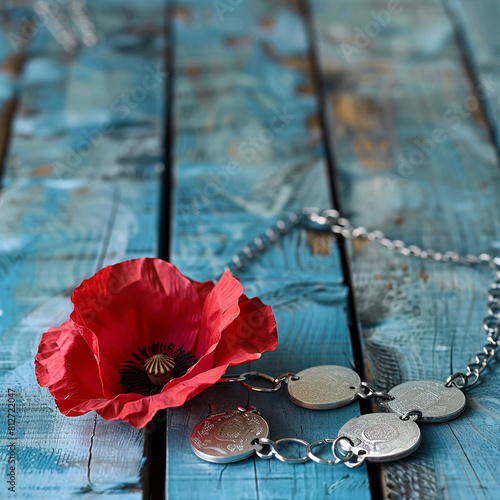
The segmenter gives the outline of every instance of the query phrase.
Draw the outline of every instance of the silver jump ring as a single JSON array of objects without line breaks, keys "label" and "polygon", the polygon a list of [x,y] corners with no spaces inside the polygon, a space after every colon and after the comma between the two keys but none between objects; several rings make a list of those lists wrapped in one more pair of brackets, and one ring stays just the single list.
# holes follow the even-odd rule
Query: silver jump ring
[{"label": "silver jump ring", "polygon": [[407,421],[413,416],[417,417],[413,420],[416,421],[422,418],[423,414],[422,411],[418,410],[411,410],[406,412],[400,416],[400,419],[404,421]]},{"label": "silver jump ring", "polygon": [[[366,450],[357,450],[353,448],[354,446],[353,442],[347,436],[341,436],[334,440],[332,446],[332,452],[336,459],[337,463],[341,462],[349,468],[356,468],[362,465],[366,458]],[[344,447],[346,442],[349,447]]]},{"label": "silver jump ring", "polygon": [[364,399],[368,399],[372,397],[376,397],[376,398],[389,401],[394,399],[394,397],[387,393],[380,391],[376,390],[372,385],[366,382],[361,382],[360,387],[361,385],[361,391],[358,392],[358,396]]},{"label": "silver jump ring", "polygon": [[323,459],[314,454],[313,450],[317,447],[329,444],[334,445],[335,439],[326,438],[321,440],[316,441],[308,445],[307,450],[307,454],[310,459],[318,463],[323,464],[330,465],[334,465],[338,463],[338,459],[334,460],[328,459],[330,460]]},{"label": "silver jump ring", "polygon": [[[252,391],[259,392],[270,393],[279,391],[281,387],[281,381],[276,385],[276,379],[266,374],[261,373],[257,372],[247,372],[240,375],[241,380],[240,382],[242,386],[247,389]],[[253,386],[245,382],[245,380],[250,377],[254,377],[262,379],[272,384],[272,388],[267,388],[263,387]]]},{"label": "silver jump ring", "polygon": [[[294,463],[303,463],[309,461],[310,457],[306,452],[306,455],[298,458],[292,458],[284,457],[279,451],[275,451],[274,454],[277,459],[283,462]],[[279,446],[281,443],[288,442],[292,442],[297,443],[303,445],[307,448],[309,447],[309,443],[306,441],[299,438],[283,438],[276,441],[275,444]]]},{"label": "silver jump ring", "polygon": [[365,462],[366,458],[366,454],[360,455],[362,454],[356,454],[356,461],[352,462],[351,461],[345,462],[344,461],[344,465],[350,468],[357,468],[361,466]]},{"label": "silver jump ring", "polygon": [[459,389],[465,389],[468,385],[468,379],[467,375],[461,372],[457,372],[451,375],[446,379],[445,386],[448,387],[454,386]]},{"label": "silver jump ring", "polygon": [[[256,438],[251,443],[254,448],[255,448],[257,456],[262,459],[268,460],[272,458],[277,454],[277,446],[275,442],[267,438]],[[265,446],[269,447],[269,450],[266,452],[263,451],[264,447]]]},{"label": "silver jump ring", "polygon": [[281,384],[283,383],[287,384],[289,380],[297,381],[301,378],[294,373],[292,372],[288,372],[282,375],[281,375],[274,380],[274,386],[278,391],[280,387],[281,389]]},{"label": "silver jump ring", "polygon": [[[341,462],[346,462],[351,459],[353,455],[352,448],[354,444],[350,438],[343,436],[341,436],[332,441],[332,453],[337,460]],[[348,447],[342,446],[347,443]]]},{"label": "silver jump ring", "polygon": [[360,386],[361,390],[358,392],[358,396],[363,399],[368,399],[372,397],[375,391],[375,388],[368,383],[366,382],[361,382]]}]

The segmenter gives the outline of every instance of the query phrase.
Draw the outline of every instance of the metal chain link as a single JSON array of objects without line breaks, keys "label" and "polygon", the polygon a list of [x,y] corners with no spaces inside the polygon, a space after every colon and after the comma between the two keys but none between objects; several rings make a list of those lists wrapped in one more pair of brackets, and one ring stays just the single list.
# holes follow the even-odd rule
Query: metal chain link
[{"label": "metal chain link", "polygon": [[[291,372],[281,375],[276,378],[274,378],[266,374],[254,371],[247,372],[237,375],[223,375],[219,382],[239,382],[243,388],[257,392],[272,393],[280,391],[282,384],[287,384],[289,380],[299,380],[298,376]],[[271,384],[271,387],[254,386],[246,382],[249,378],[260,378]]]},{"label": "metal chain link", "polygon": [[299,212],[294,212],[279,220],[271,226],[262,234],[256,237],[239,252],[233,255],[232,261],[223,269],[234,274],[259,255],[278,241],[280,237],[301,224],[308,221],[322,227],[326,227],[333,233],[350,240],[363,239],[377,243],[388,249],[396,251],[403,255],[438,262],[450,262],[468,266],[486,265],[495,270],[495,279],[489,292],[488,301],[488,314],[482,322],[487,334],[487,342],[466,366],[466,371],[453,373],[446,381],[447,386],[453,385],[461,389],[475,385],[488,364],[494,357],[499,347],[500,325],[500,257],[494,257],[487,253],[483,253],[477,256],[472,254],[462,255],[455,251],[439,252],[432,249],[423,249],[416,245],[408,245],[400,240],[392,240],[386,237],[383,232],[376,230],[369,231],[363,227],[353,227],[349,220],[341,216],[337,210],[331,209],[322,211],[318,208],[305,207]]},{"label": "metal chain link", "polygon": [[497,275],[489,291],[488,298],[488,314],[483,320],[483,325],[487,335],[487,341],[481,350],[474,355],[471,361],[467,364],[465,373],[461,372],[457,372],[449,376],[445,385],[449,386],[453,385],[459,389],[463,389],[474,386],[478,382],[481,375],[495,355],[499,347],[500,327],[500,272],[497,271]]},{"label": "metal chain link", "polygon": [[[272,393],[279,392],[284,384],[286,385],[290,380],[295,381],[301,380],[299,376],[292,372],[287,373],[275,378],[269,375],[255,371],[238,374],[228,374],[224,375],[220,378],[219,383],[224,383],[239,382],[242,387],[255,392]],[[362,381],[356,397],[366,400],[374,397],[379,406],[383,406],[383,402],[392,401],[394,397],[385,392],[379,391],[369,383]],[[251,378],[255,378],[263,380],[271,384],[271,387],[266,387],[251,385],[246,381]]]},{"label": "metal chain link", "polygon": [[[317,463],[325,465],[335,465],[342,463],[350,468],[356,468],[362,465],[366,458],[366,451],[355,447],[353,442],[348,437],[343,436],[336,438],[325,438],[311,443],[299,438],[284,438],[274,441],[268,438],[257,438],[250,442],[255,449],[257,457],[267,460],[274,458],[286,463],[304,463],[311,460]],[[298,458],[287,456],[279,447],[286,443],[295,443],[305,447],[305,453]],[[325,445],[330,445],[333,459],[324,459],[315,454],[315,449]]]}]

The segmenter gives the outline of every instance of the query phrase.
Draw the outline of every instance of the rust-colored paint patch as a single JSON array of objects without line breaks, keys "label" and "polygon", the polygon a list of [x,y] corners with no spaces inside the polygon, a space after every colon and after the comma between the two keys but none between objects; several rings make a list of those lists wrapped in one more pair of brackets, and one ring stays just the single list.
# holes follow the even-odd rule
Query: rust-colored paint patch
[{"label": "rust-colored paint patch", "polygon": [[264,51],[270,59],[287,68],[291,68],[302,72],[304,76],[304,80],[297,88],[297,92],[302,95],[316,94],[316,83],[314,79],[313,70],[309,57],[305,56],[298,56],[284,57],[278,54],[270,44],[266,42],[263,46]]},{"label": "rust-colored paint patch", "polygon": [[354,253],[357,255],[361,254],[361,253],[365,247],[366,248],[370,243],[369,239],[363,238],[357,238],[352,241],[352,245]]},{"label": "rust-colored paint patch", "polygon": [[424,283],[428,283],[427,282],[429,278],[429,274],[427,272],[423,271],[419,273],[419,277]]},{"label": "rust-colored paint patch", "polygon": [[307,234],[308,241],[308,245],[313,255],[330,255],[332,246],[333,235],[323,231],[309,230]]},{"label": "rust-colored paint patch", "polygon": [[33,170],[32,175],[34,177],[47,177],[53,174],[53,169],[52,165],[43,165]]},{"label": "rust-colored paint patch", "polygon": [[316,132],[321,130],[321,125],[319,117],[320,116],[316,113],[309,115],[306,121],[307,128],[312,132]]},{"label": "rust-colored paint patch", "polygon": [[4,63],[0,65],[0,68],[3,72],[8,73],[13,76],[17,76],[20,74],[24,60],[24,53],[19,53],[13,55],[7,59]]},{"label": "rust-colored paint patch", "polygon": [[333,97],[334,110],[336,118],[340,118],[347,125],[357,129],[368,130],[373,130],[377,127],[382,126],[383,109],[372,99],[344,93]]},{"label": "rust-colored paint patch", "polygon": [[350,138],[356,156],[365,168],[372,170],[385,170],[391,168],[392,160],[389,154],[390,142],[381,131],[385,130],[384,121],[384,110],[379,104],[369,98],[356,96],[348,93],[333,96],[331,100],[336,124],[340,124],[336,128],[338,139]]},{"label": "rust-colored paint patch", "polygon": [[191,18],[191,8],[185,5],[177,5],[175,8],[173,15],[180,20],[187,20]]},{"label": "rust-colored paint patch", "polygon": [[274,19],[270,17],[266,16],[267,17],[263,17],[260,21],[260,25],[265,28],[268,29],[272,29],[270,28],[274,27]]},{"label": "rust-colored paint patch", "polygon": [[186,75],[194,79],[198,79],[199,78],[201,74],[201,70],[199,66],[187,66],[186,68],[185,66],[185,71]]},{"label": "rust-colored paint patch", "polygon": [[387,157],[383,158],[378,157],[387,149],[385,144],[374,142],[373,138],[366,134],[361,133],[356,137],[354,138],[353,145],[354,152],[364,167],[370,170],[385,170],[389,169],[389,160]]},{"label": "rust-colored paint patch", "polygon": [[481,106],[478,106],[477,108],[471,111],[471,114],[474,121],[482,125],[486,125],[486,119]]},{"label": "rust-colored paint patch", "polygon": [[233,159],[238,158],[238,150],[237,152],[238,145],[235,143],[230,143],[228,146],[228,156]]}]

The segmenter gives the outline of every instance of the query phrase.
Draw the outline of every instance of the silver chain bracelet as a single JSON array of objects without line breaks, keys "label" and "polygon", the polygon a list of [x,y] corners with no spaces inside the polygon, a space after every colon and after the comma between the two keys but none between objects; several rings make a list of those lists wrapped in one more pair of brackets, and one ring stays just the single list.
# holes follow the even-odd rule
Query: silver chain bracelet
[{"label": "silver chain bracelet", "polygon": [[[247,389],[260,392],[276,393],[286,385],[289,399],[297,405],[307,409],[320,410],[339,408],[357,400],[374,397],[377,403],[386,412],[368,414],[352,419],[342,426],[336,438],[325,438],[311,443],[299,438],[284,438],[273,442],[269,437],[269,426],[254,406],[211,415],[200,422],[191,433],[191,443],[194,451],[199,457],[211,462],[226,463],[241,460],[254,454],[263,459],[275,458],[287,463],[302,463],[310,460],[327,465],[342,463],[349,467],[358,467],[366,461],[380,462],[396,460],[411,454],[420,444],[421,437],[418,423],[435,423],[448,421],[459,416],[465,408],[466,400],[463,391],[475,385],[498,350],[500,329],[500,258],[487,254],[463,256],[453,251],[442,253],[388,238],[380,231],[369,231],[362,227],[353,227],[348,219],[340,217],[340,213],[332,209],[321,211],[316,208],[305,208],[300,212],[291,214],[275,223],[234,256],[225,270],[234,274],[276,242],[292,228],[305,223],[311,223],[348,239],[363,239],[374,242],[407,256],[439,262],[450,262],[469,266],[484,265],[494,270],[495,278],[488,293],[487,316],[482,320],[487,339],[482,349],[473,356],[464,371],[451,374],[445,381],[423,380],[408,382],[396,386],[387,393],[378,391],[371,385],[361,380],[355,371],[341,366],[329,365],[311,367],[296,374],[291,372],[275,378],[258,372],[224,376],[220,382],[238,382]],[[281,449],[286,442],[305,446],[305,452],[299,458],[287,457]],[[331,446],[333,459],[323,459],[315,454],[315,449],[326,445]],[[260,387],[248,383],[252,377],[270,382],[270,387]]]}]

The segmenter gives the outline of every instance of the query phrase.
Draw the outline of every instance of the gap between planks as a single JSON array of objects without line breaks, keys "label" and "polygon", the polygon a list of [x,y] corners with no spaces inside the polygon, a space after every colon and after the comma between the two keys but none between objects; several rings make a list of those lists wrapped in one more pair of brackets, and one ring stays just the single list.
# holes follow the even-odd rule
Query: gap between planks
[{"label": "gap between planks", "polygon": [[[313,84],[318,104],[318,110],[323,139],[324,154],[327,165],[330,192],[332,207],[343,213],[342,205],[338,190],[339,182],[339,172],[336,159],[334,146],[331,138],[335,136],[332,131],[333,125],[327,112],[329,108],[327,104],[327,93],[322,75],[315,33],[316,29],[309,0],[299,0],[302,11],[308,38],[309,54],[313,75]],[[336,237],[337,243],[339,247],[344,279],[349,291],[348,300],[349,332],[356,371],[363,380],[367,378],[366,373],[365,356],[363,346],[362,335],[353,283],[353,278],[350,258],[346,240]],[[384,497],[382,469],[378,463],[366,463],[371,495],[375,499]],[[374,405],[368,401],[360,400],[359,404],[361,414],[373,413]]]}]

